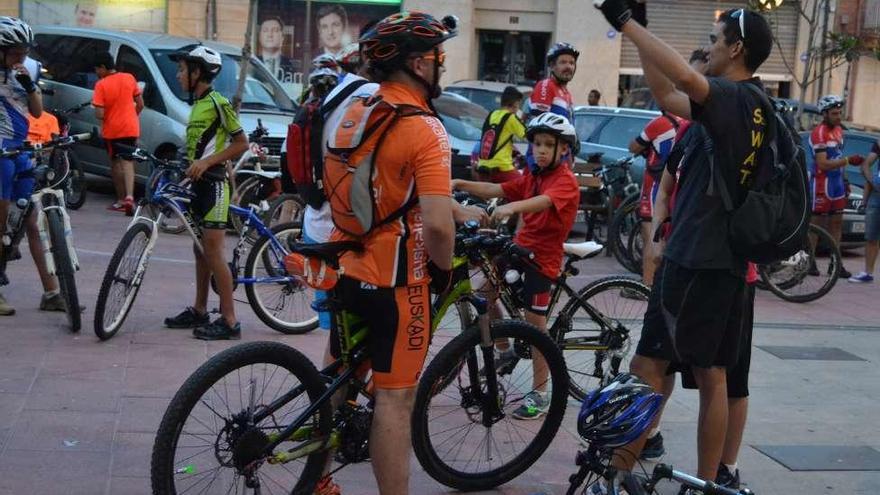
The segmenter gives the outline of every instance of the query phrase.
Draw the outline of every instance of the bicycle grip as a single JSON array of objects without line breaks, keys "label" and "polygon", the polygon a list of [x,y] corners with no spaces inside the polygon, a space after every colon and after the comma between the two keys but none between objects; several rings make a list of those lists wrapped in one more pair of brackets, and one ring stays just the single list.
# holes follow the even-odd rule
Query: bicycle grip
[{"label": "bicycle grip", "polygon": [[533,252],[530,250],[521,246],[511,243],[508,248],[508,253],[513,256],[521,258],[525,260],[534,260],[535,256]]}]

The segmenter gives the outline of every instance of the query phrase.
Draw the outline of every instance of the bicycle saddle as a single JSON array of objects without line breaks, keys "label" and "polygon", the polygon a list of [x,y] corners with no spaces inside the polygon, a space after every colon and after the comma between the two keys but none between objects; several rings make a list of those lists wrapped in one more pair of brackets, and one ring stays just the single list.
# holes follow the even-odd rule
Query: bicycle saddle
[{"label": "bicycle saddle", "polygon": [[265,171],[245,170],[241,170],[236,173],[238,175],[252,175],[261,177],[267,179],[273,180],[281,177],[281,171]]},{"label": "bicycle saddle", "polygon": [[338,259],[341,254],[346,251],[352,251],[359,252],[363,250],[363,245],[355,241],[343,241],[313,244],[302,244],[291,238],[289,245],[291,252],[297,253],[307,257],[320,259],[336,269],[338,266]]},{"label": "bicycle saddle", "polygon": [[568,255],[580,259],[584,259],[593,257],[600,253],[604,246],[593,241],[587,241],[589,242],[575,243],[563,243],[564,252]]}]

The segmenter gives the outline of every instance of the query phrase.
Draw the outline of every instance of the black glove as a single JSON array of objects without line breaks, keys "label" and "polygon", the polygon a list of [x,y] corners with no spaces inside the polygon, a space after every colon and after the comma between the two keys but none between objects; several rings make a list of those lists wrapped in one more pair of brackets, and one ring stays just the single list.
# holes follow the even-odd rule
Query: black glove
[{"label": "black glove", "polygon": [[629,0],[631,11],[632,9],[632,18],[637,22],[646,28],[648,23],[647,19],[647,15],[646,2],[641,2],[634,0]]},{"label": "black glove", "polygon": [[18,72],[15,76],[16,79],[25,90],[29,94],[35,92],[37,88],[30,76],[27,72]]},{"label": "black glove", "polygon": [[632,18],[633,14],[631,9],[629,0],[593,0],[594,7],[602,11],[603,15],[612,27],[618,31],[621,31],[624,24]]},{"label": "black glove", "polygon": [[427,264],[427,269],[431,279],[430,287],[431,291],[437,294],[444,294],[452,287],[452,277],[453,273],[452,270],[444,270],[440,268],[435,264],[429,260]]}]

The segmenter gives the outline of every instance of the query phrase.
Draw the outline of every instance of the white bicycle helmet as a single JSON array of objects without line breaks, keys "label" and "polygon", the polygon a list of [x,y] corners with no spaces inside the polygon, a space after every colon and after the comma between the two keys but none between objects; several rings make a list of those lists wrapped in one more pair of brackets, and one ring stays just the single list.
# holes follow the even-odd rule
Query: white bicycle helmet
[{"label": "white bicycle helmet", "polygon": [[844,106],[844,99],[836,95],[830,94],[821,97],[818,101],[817,105],[821,113],[827,110],[835,108],[840,108]]},{"label": "white bicycle helmet", "polygon": [[315,57],[312,61],[312,68],[316,70],[324,68],[332,70],[338,72],[339,66],[337,59],[333,56],[329,54],[322,54]]},{"label": "white bicycle helmet", "polygon": [[544,112],[533,119],[528,123],[526,135],[529,142],[532,142],[536,133],[549,133],[566,142],[576,151],[579,147],[579,143],[574,126],[565,117],[549,112]]},{"label": "white bicycle helmet", "polygon": [[0,18],[0,48],[19,46],[29,46],[33,44],[34,38],[33,32],[28,24],[17,18],[4,16]]},{"label": "white bicycle helmet", "polygon": [[192,62],[200,64],[209,75],[216,76],[222,67],[222,59],[220,54],[215,50],[203,45],[189,45],[182,48],[168,57],[173,61],[181,61]]}]

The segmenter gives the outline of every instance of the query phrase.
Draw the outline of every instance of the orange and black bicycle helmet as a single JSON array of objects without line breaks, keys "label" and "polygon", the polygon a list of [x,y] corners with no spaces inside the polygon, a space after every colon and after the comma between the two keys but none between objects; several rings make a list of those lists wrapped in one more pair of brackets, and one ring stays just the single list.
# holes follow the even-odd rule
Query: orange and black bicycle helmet
[{"label": "orange and black bicycle helmet", "polygon": [[[439,94],[440,63],[437,58],[438,46],[445,41],[456,36],[458,21],[454,16],[447,16],[440,20],[427,13],[412,11],[405,11],[388,16],[380,21],[360,37],[359,42],[364,56],[370,65],[386,70],[401,69],[422,82],[429,90],[431,95]],[[432,84],[415,75],[404,63],[411,55],[425,53],[435,51],[435,80]]]}]

